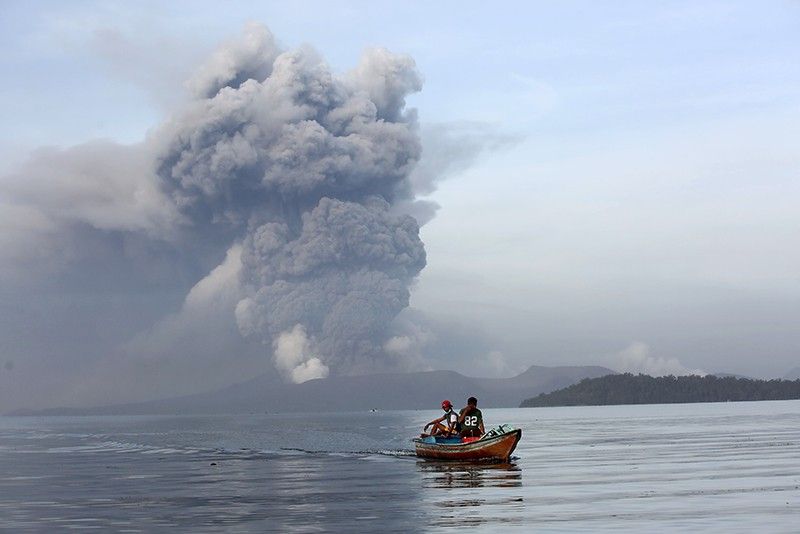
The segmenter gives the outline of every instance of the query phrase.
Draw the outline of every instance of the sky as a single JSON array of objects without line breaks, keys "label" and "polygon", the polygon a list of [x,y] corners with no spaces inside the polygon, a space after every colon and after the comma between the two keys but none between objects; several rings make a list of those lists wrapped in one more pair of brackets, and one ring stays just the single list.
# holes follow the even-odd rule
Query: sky
[{"label": "sky", "polygon": [[[382,369],[364,362],[391,361],[387,369],[454,369],[473,376],[510,376],[532,365],[604,365],[616,370],[660,374],[725,372],[765,378],[780,377],[800,364],[800,152],[800,4],[793,2],[505,2],[489,6],[479,2],[291,2],[168,2],[8,2],[0,7],[0,294],[0,411],[26,406],[102,404],[202,391],[268,372],[283,380]],[[165,239],[180,213],[166,206],[151,182],[132,183],[150,172],[151,154],[188,137],[195,122],[191,84],[217,51],[245,35],[256,24],[269,29],[281,51],[314,49],[331,72],[346,79],[368,49],[387,48],[401,67],[412,57],[416,72],[395,81],[406,106],[396,113],[383,109],[377,94],[378,121],[393,121],[418,135],[422,158],[413,170],[398,171],[397,183],[411,189],[380,208],[360,197],[355,208],[372,223],[409,230],[408,250],[417,250],[416,231],[391,218],[400,213],[416,218],[426,259],[403,272],[381,267],[403,287],[385,322],[372,324],[365,335],[377,344],[362,360],[338,362],[322,326],[262,323],[251,329],[243,318],[256,308],[270,317],[268,291],[232,296],[243,276],[236,263],[257,253],[257,231],[205,228],[190,236]],[[253,269],[263,288],[274,287],[263,270]],[[343,86],[371,87],[367,74]],[[402,137],[412,161],[415,157],[414,139]]]}]

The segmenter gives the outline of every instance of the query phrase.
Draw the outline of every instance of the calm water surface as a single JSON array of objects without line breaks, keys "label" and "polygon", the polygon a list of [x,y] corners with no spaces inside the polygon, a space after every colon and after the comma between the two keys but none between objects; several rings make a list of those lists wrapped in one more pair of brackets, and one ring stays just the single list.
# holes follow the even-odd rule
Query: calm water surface
[{"label": "calm water surface", "polygon": [[437,412],[387,412],[310,415],[269,415],[166,417],[0,417],[0,530],[14,532],[90,531],[147,532],[157,530],[196,532],[368,532],[451,531],[469,526],[474,531],[621,531],[800,532],[800,401],[746,403],[483,410],[488,424],[510,423],[523,429],[523,438],[510,464],[478,466],[417,461],[409,441]]}]

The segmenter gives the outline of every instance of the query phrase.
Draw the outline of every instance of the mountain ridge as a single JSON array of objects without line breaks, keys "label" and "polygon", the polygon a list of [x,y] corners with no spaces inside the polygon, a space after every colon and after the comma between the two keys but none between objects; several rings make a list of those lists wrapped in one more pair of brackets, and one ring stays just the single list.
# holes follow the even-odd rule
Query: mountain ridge
[{"label": "mountain ridge", "polygon": [[141,402],[82,408],[54,408],[39,410],[16,410],[6,415],[153,415],[297,412],[329,412],[380,409],[437,409],[442,399],[449,398],[457,407],[465,403],[467,397],[476,395],[482,408],[517,407],[523,399],[571,385],[583,379],[616,373],[601,366],[531,366],[524,372],[509,378],[482,378],[465,376],[455,371],[443,370],[408,373],[387,373],[371,375],[339,376],[312,380],[299,384],[276,384],[270,375],[263,375],[209,392]]}]

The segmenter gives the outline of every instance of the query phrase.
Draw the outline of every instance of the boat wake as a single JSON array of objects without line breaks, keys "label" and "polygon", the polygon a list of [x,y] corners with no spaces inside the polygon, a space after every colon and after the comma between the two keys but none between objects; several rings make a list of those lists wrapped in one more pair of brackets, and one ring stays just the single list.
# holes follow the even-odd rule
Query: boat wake
[{"label": "boat wake", "polygon": [[386,449],[355,451],[341,451],[319,450],[310,450],[301,448],[285,447],[280,447],[281,451],[293,452],[314,455],[341,456],[356,456],[360,457],[377,455],[377,456],[400,457],[415,457],[415,451],[406,449]]}]

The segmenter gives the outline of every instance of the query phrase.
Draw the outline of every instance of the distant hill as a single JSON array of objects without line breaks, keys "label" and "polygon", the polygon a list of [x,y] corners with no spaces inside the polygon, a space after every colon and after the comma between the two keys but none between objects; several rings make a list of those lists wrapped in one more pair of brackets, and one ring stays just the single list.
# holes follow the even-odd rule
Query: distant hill
[{"label": "distant hill", "polygon": [[513,378],[493,379],[468,377],[452,371],[439,371],[332,377],[314,380],[299,384],[275,384],[273,379],[265,375],[212,392],[146,402],[87,408],[58,408],[34,411],[18,410],[8,415],[75,415],[98,414],[198,414],[231,413],[359,411],[373,409],[437,409],[444,398],[450,399],[456,407],[464,405],[468,396],[477,396],[480,407],[517,407],[523,398],[541,392],[547,392],[573,384],[584,378],[601,376],[614,372],[606,368],[594,366],[572,367],[551,367],[533,366]]},{"label": "distant hill", "polygon": [[722,378],[712,375],[703,376],[653,377],[641,374],[637,376],[627,373],[582,380],[578,383],[559,390],[529,398],[522,402],[523,407],[595,405],[682,403],[800,399],[800,381],[772,380],[768,381],[728,377]]},{"label": "distant hill", "polygon": [[785,380],[795,380],[800,379],[800,367],[796,367],[787,372],[787,374],[783,377],[784,379]]}]

